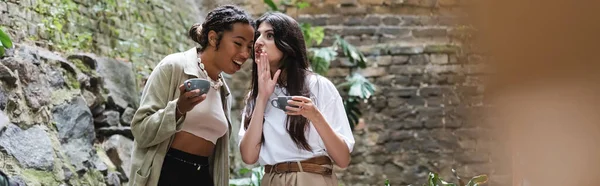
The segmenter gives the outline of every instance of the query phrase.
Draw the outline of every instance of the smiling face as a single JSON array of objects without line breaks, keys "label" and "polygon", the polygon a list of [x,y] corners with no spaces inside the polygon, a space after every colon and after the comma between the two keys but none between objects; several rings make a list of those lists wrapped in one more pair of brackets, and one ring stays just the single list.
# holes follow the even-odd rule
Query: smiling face
[{"label": "smiling face", "polygon": [[[216,63],[215,65],[224,72],[228,74],[232,74],[238,71],[241,67],[244,62],[250,57],[250,53],[252,49],[253,40],[254,36],[254,28],[250,24],[244,23],[235,23],[232,27],[231,31],[225,31],[221,37],[218,47],[215,51],[214,59]],[[210,39],[217,38],[216,33],[212,32],[213,33],[208,35]]]},{"label": "smiling face", "polygon": [[275,41],[274,31],[272,25],[266,22],[262,22],[259,26],[257,30],[257,37],[255,45],[255,56],[258,56],[259,52],[263,51],[263,50],[267,53],[271,69],[274,70],[278,69],[281,60],[283,56],[283,52],[277,48]]}]

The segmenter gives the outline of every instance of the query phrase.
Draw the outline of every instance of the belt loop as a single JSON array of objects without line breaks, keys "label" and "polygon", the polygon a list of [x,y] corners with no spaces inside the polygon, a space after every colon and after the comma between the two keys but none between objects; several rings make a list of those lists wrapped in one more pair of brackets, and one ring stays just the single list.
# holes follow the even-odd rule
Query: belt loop
[{"label": "belt loop", "polygon": [[301,165],[300,161],[296,161],[297,165],[298,163],[299,170],[300,172],[304,172],[303,169],[302,165]]}]

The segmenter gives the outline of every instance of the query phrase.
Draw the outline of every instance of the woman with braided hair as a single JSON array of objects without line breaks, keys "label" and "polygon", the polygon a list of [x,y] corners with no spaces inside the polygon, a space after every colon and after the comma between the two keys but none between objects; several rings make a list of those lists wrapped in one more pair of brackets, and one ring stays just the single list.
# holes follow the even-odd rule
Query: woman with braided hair
[{"label": "woman with braided hair", "polygon": [[[182,186],[188,185],[221,186],[228,186],[229,172],[228,146],[231,126],[229,116],[232,99],[229,90],[222,77],[221,72],[232,74],[240,70],[241,66],[251,55],[254,34],[253,21],[247,13],[236,6],[226,5],[217,8],[208,13],[203,25],[196,24],[190,28],[189,36],[200,45],[187,51],[168,55],[158,64],[151,74],[142,92],[140,106],[134,115],[131,125],[131,129],[134,137],[134,143],[130,173],[130,185],[139,186],[173,185]],[[199,95],[199,90],[185,91],[184,81],[194,78],[200,78],[210,82],[209,92]]]}]

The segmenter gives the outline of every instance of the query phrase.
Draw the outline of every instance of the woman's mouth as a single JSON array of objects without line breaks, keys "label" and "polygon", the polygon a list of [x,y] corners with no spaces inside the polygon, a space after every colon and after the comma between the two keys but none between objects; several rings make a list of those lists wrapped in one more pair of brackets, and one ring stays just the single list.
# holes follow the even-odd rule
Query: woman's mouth
[{"label": "woman's mouth", "polygon": [[236,67],[236,71],[241,69],[241,67],[243,63],[243,62],[235,60],[232,61],[235,67]]},{"label": "woman's mouth", "polygon": [[241,61],[233,60],[234,63],[240,66],[244,63]]}]

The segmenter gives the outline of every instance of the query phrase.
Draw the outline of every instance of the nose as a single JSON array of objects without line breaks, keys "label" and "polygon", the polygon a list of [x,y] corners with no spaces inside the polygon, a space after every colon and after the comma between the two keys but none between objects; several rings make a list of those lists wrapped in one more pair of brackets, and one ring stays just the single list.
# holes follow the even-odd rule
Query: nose
[{"label": "nose", "polygon": [[255,44],[255,49],[260,49],[264,44],[264,42],[262,36],[259,36],[256,40],[254,46]]},{"label": "nose", "polygon": [[257,40],[254,47],[254,50],[260,50],[264,45],[262,41],[258,40]]},{"label": "nose", "polygon": [[250,51],[248,50],[244,50],[244,52],[243,50],[241,54],[240,52],[240,56],[243,57],[244,60],[248,59],[249,57],[250,59]]}]

